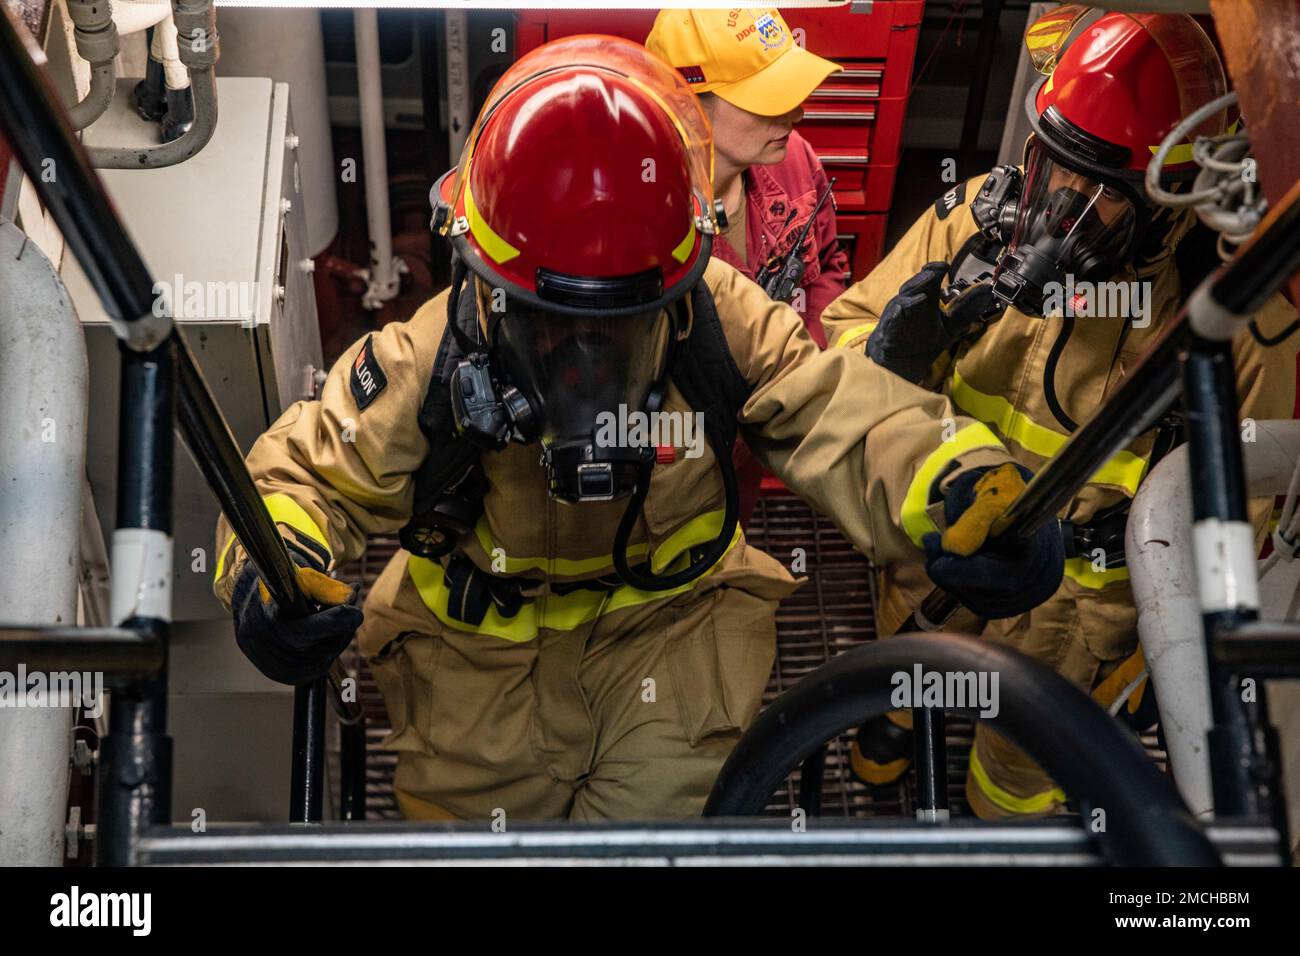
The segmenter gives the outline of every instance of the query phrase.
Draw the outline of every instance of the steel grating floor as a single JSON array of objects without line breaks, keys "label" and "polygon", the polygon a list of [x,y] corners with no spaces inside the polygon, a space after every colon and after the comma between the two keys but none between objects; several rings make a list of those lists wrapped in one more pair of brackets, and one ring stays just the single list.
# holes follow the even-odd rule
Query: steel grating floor
[{"label": "steel grating floor", "polygon": [[[802,548],[807,583],[781,605],[777,615],[778,641],[777,658],[764,698],[764,705],[834,656],[875,638],[875,578],[870,564],[829,521],[792,494],[778,493],[761,496],[746,534],[751,542],[791,567]],[[846,734],[828,746],[823,780],[822,817],[912,817],[914,794],[909,773],[894,787],[869,787],[852,777],[848,764],[851,735]],[[367,806],[370,819],[400,819],[391,787],[397,756],[379,747],[390,726],[377,685],[353,646],[343,661],[359,678],[359,694],[367,715]],[[967,813],[964,784],[973,730],[971,722],[951,716],[947,723],[949,802],[954,816]],[[396,538],[373,538],[364,557],[344,575],[361,582],[364,594],[398,548]],[[798,771],[768,803],[767,815],[788,818],[798,804]],[[1154,758],[1162,764],[1164,756],[1153,738],[1142,738]]]}]

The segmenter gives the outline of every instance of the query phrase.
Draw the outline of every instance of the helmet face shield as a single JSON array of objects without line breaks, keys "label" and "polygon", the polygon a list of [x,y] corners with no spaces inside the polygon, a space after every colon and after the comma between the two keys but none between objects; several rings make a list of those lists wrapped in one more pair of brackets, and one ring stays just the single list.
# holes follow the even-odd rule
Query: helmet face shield
[{"label": "helmet face shield", "polygon": [[1026,48],[1034,70],[1049,75],[1054,68],[1069,39],[1082,20],[1092,12],[1086,4],[1063,4],[1046,12],[1027,28],[1025,39]]},{"label": "helmet face shield", "polygon": [[591,444],[602,412],[626,419],[629,413],[643,410],[652,387],[664,375],[671,329],[668,314],[662,309],[634,316],[611,317],[603,316],[577,317],[538,312],[527,305],[508,303],[506,312],[493,324],[492,343],[500,373],[527,398],[538,420],[538,434],[544,446],[571,441]]},{"label": "helmet face shield", "polygon": [[1056,159],[1034,138],[1027,148],[1024,184],[1017,208],[1011,239],[994,278],[995,294],[1024,313],[1041,315],[1046,287],[1053,283],[1064,285],[1068,276],[1077,281],[1105,280],[1116,273],[1129,256],[1138,233],[1140,217],[1136,201],[1129,189],[1069,168]]}]

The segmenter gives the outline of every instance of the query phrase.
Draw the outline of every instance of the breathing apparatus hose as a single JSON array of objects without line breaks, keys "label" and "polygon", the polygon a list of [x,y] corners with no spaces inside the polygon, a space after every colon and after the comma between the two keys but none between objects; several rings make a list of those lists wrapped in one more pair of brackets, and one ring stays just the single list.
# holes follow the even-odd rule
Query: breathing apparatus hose
[{"label": "breathing apparatus hose", "polygon": [[1045,364],[1043,380],[1045,397],[1050,410],[1059,423],[1070,433],[1077,431],[1078,425],[1065,411],[1059,400],[1055,386],[1056,367],[1072,333],[1074,325],[1074,317],[1065,314],[1062,318],[1062,327],[1050,351]]},{"label": "breathing apparatus hose", "polygon": [[641,513],[650,488],[651,464],[642,466],[635,488],[618,526],[613,543],[613,560],[616,573],[627,584],[644,591],[664,591],[684,586],[699,578],[724,556],[733,538],[738,524],[739,500],[738,487],[730,446],[709,430],[709,443],[721,469],[725,498],[724,518],[720,533],[699,558],[681,571],[665,576],[656,575],[649,571],[649,555],[645,573],[631,566],[628,560],[627,548],[632,531]]}]

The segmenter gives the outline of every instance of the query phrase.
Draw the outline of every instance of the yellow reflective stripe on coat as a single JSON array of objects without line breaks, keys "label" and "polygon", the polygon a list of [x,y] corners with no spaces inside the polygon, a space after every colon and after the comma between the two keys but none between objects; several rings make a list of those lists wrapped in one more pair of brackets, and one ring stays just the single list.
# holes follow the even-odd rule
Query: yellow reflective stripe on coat
[{"label": "yellow reflective stripe on coat", "polygon": [[[485,554],[494,561],[503,561],[502,572],[507,575],[516,575],[533,570],[564,577],[590,576],[613,565],[612,553],[579,559],[534,556],[512,557],[492,539],[485,517],[481,516],[475,527],[475,535]],[[659,546],[651,560],[651,571],[658,573],[689,549],[714,540],[720,532],[725,513],[722,509],[696,516],[672,534]],[[628,559],[641,558],[648,552],[648,544],[641,543],[628,547]]]},{"label": "yellow reflective stripe on coat", "polygon": [[[332,553],[327,538],[307,512],[295,500],[283,493],[276,493],[263,497],[263,503],[275,524],[284,524],[321,545],[328,552]],[[232,533],[219,555],[214,580],[218,581],[223,577],[226,560],[237,538]]]},{"label": "yellow reflective stripe on coat", "polygon": [[908,487],[901,510],[900,521],[903,530],[918,548],[923,546],[922,541],[925,535],[939,530],[927,513],[930,490],[934,480],[951,461],[972,449],[986,447],[1002,449],[1003,445],[983,423],[975,422],[962,427],[951,439],[946,440],[923,461]]},{"label": "yellow reflective stripe on coat", "polygon": [[[1051,458],[1067,443],[1068,436],[1032,421],[1024,412],[1018,411],[1004,397],[982,393],[966,382],[954,371],[949,385],[953,403],[969,415],[992,426],[1005,438],[1016,442],[1028,451],[1043,458]],[[1135,494],[1148,466],[1147,460],[1124,450],[1115,455],[1091,476],[1090,483],[1118,486],[1124,489],[1131,498]]]},{"label": "yellow reflective stripe on coat", "polygon": [[[565,594],[549,593],[527,601],[513,617],[502,617],[494,603],[490,605],[482,622],[475,626],[453,617],[448,611],[449,589],[445,584],[443,567],[435,561],[412,555],[408,559],[408,572],[424,604],[442,624],[457,630],[488,635],[519,643],[535,639],[542,630],[569,631],[589,623],[602,616],[630,607],[674,596],[690,590],[717,567],[717,563],[703,576],[677,588],[661,591],[644,591],[625,585],[607,591],[578,589]],[[726,552],[732,549],[742,536],[738,527]]]},{"label": "yellow reflective stripe on coat", "polygon": [[850,328],[840,335],[835,344],[836,348],[848,347],[853,340],[859,336],[869,336],[875,329],[878,324],[878,320],[873,320]]},{"label": "yellow reflective stripe on coat", "polygon": [[1081,556],[1065,560],[1065,576],[1082,586],[1094,589],[1101,589],[1114,582],[1128,580],[1129,572],[1127,567],[1123,567],[1095,570],[1091,558]]},{"label": "yellow reflective stripe on coat", "polygon": [[982,793],[995,805],[1008,812],[1019,814],[1040,814],[1050,811],[1055,805],[1066,803],[1066,795],[1061,789],[1056,788],[1026,797],[1019,797],[1005,790],[994,783],[979,760],[976,746],[970,750],[969,772]]}]

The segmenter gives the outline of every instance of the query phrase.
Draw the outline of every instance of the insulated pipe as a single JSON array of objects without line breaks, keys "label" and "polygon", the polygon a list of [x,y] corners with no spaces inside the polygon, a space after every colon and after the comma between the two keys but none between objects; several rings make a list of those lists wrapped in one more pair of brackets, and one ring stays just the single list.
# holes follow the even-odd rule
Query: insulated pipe
[{"label": "insulated pipe", "polygon": [[109,733],[100,740],[96,803],[95,863],[99,866],[129,865],[132,849],[146,827],[171,820],[172,742],[166,731],[166,649],[171,615],[173,491],[176,349],[170,341],[147,353],[121,348],[115,522],[110,546],[112,571],[110,612],[114,625],[136,631],[144,642],[160,647],[164,666],[156,673],[115,689],[110,701]]},{"label": "insulated pipe", "polygon": [[162,17],[155,28],[149,51],[151,58],[163,66],[165,88],[173,90],[183,90],[190,85],[190,77],[185,63],[180,56],[180,40],[177,25],[170,15]]},{"label": "insulated pipe", "polygon": [[127,36],[155,26],[171,15],[171,0],[113,0],[112,16],[120,36]]},{"label": "insulated pipe", "polygon": [[68,121],[74,130],[80,130],[90,125],[106,111],[113,98],[116,86],[116,69],[115,62],[118,51],[118,37],[109,0],[68,0],[68,12],[75,26],[74,35],[78,54],[91,65],[90,88],[87,97],[68,109]]},{"label": "insulated pipe", "polygon": [[[1202,630],[1200,594],[1195,568],[1188,449],[1184,444],[1170,453],[1145,479],[1133,501],[1126,536],[1126,552],[1138,617],[1139,637],[1157,695],[1169,758],[1180,793],[1194,814],[1208,817],[1214,809],[1206,736],[1211,724],[1208,669]],[[1250,498],[1260,498],[1285,493],[1300,453],[1300,421],[1258,421],[1254,441],[1242,443]]]},{"label": "insulated pipe", "polygon": [[1207,736],[1216,815],[1271,819],[1285,835],[1285,818],[1279,815],[1277,767],[1271,762],[1275,752],[1272,729],[1267,724],[1265,687],[1259,686],[1254,700],[1242,692],[1240,672],[1220,665],[1211,650],[1217,636],[1258,618],[1259,606],[1257,551],[1248,515],[1245,470],[1240,440],[1235,371],[1230,341],[1214,341],[1192,334],[1183,361],[1183,397],[1191,480],[1192,528],[1203,636],[1207,654],[1212,725]]},{"label": "insulated pipe", "polygon": [[[12,560],[0,579],[0,614],[7,624],[74,626],[77,612],[78,562],[88,396],[88,369],[83,333],[60,277],[35,243],[12,223],[0,223],[0,393],[4,398],[6,424],[0,431],[0,535]],[[74,707],[21,708],[3,705],[0,709],[0,865],[61,866]],[[29,672],[38,670],[35,661],[26,664]]]},{"label": "insulated pipe", "polygon": [[116,76],[115,60],[91,64],[90,88],[85,98],[68,109],[68,122],[74,130],[82,130],[94,123],[107,109],[112,100],[116,86]]},{"label": "insulated pipe", "polygon": [[393,255],[389,201],[380,52],[376,9],[370,8],[354,10],[354,24],[368,231],[370,246],[370,263],[367,275],[368,287],[362,299],[363,308],[374,310],[398,294],[403,266]]},{"label": "insulated pipe", "polygon": [[216,127],[218,112],[215,66],[219,58],[219,43],[212,0],[172,0],[172,19],[179,34],[179,54],[181,62],[188,68],[194,101],[194,122],[187,132],[172,142],[146,148],[94,147],[87,150],[93,165],[99,168],[124,169],[141,169],[167,167],[184,161],[195,155],[208,143]]}]

